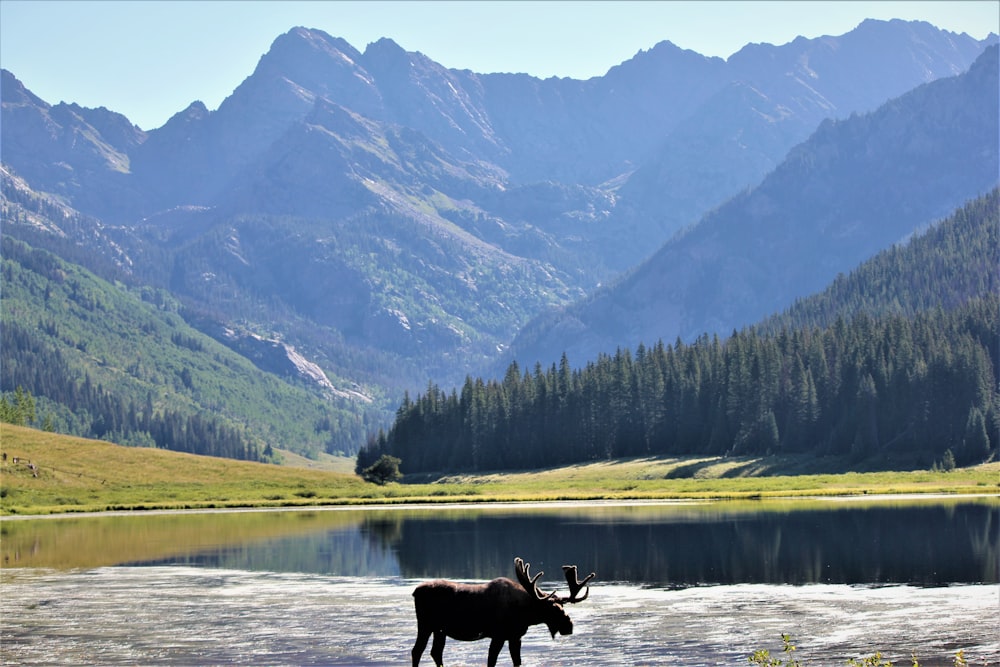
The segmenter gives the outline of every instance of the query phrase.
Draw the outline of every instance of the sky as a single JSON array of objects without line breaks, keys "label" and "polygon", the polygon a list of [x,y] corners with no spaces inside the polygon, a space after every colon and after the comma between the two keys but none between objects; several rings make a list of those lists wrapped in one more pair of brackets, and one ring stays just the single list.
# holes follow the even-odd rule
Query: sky
[{"label": "sky", "polygon": [[608,69],[665,40],[707,56],[729,57],[747,43],[785,44],[800,36],[840,35],[855,28],[864,18],[922,20],[947,30],[981,39],[1000,30],[1000,4],[997,0],[888,2],[828,1],[606,1],[452,0],[446,1],[250,0],[0,0],[0,66],[12,72],[25,86],[48,103],[73,102],[86,107],[103,107],[121,113],[144,130],[154,129],[197,99],[213,110],[246,78],[277,36],[298,25],[318,29],[346,40],[361,52],[370,43],[387,36],[408,51],[418,51],[447,67],[478,72],[522,72],[544,78],[556,76],[584,79],[605,74]]}]

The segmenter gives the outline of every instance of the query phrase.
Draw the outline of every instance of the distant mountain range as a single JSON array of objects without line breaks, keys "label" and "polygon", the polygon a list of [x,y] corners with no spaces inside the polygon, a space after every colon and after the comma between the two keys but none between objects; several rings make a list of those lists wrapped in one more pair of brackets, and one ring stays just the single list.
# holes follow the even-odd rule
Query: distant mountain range
[{"label": "distant mountain range", "polygon": [[[826,469],[946,469],[995,459],[1000,431],[1000,394],[995,390],[1000,377],[999,192],[996,188],[903,245],[881,252],[822,291],[763,323],[745,327],[727,336],[703,334],[693,341],[662,342],[601,353],[574,369],[567,358],[525,371],[513,360],[501,380],[468,377],[458,394],[433,385],[402,403],[392,427],[369,440],[357,456],[356,469],[360,474],[390,455],[409,473],[534,469],[627,457],[672,456],[760,456],[802,454],[825,459]],[[695,477],[700,465],[694,462],[681,475]]]},{"label": "distant mountain range", "polygon": [[824,123],[809,139],[793,149],[783,163],[758,186],[735,197],[672,240],[625,277],[583,301],[529,323],[515,340],[511,354],[523,362],[545,361],[565,351],[581,361],[620,345],[650,344],[670,334],[689,340],[703,333],[725,334],[779,311],[798,298],[819,290],[880,250],[907,239],[911,234],[995,186],[1000,174],[1000,141],[998,48],[988,48],[965,74],[923,85],[868,114]]},{"label": "distant mountain range", "polygon": [[421,388],[430,377],[447,384],[513,355],[548,363],[567,350],[577,358],[638,340],[673,339],[750,323],[827,284],[832,278],[996,183],[996,36],[980,41],[923,23],[867,21],[843,36],[796,40],[783,46],[750,45],[724,62],[662,43],[587,81],[451,70],[382,38],[362,51],[321,31],[297,27],[278,37],[252,73],[214,112],[196,101],[159,128],[144,132],[115,111],[44,102],[10,72],[1,72],[4,233],[53,252],[102,276],[170,293],[188,323],[250,360],[255,339],[277,341],[326,374],[335,392],[382,398],[390,408],[405,389]]}]

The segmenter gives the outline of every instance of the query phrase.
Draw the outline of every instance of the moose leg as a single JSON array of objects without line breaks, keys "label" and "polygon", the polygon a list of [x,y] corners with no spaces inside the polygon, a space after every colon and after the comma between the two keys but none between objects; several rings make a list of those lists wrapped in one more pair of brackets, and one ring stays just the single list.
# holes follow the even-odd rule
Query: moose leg
[{"label": "moose leg", "polygon": [[443,651],[446,639],[446,634],[442,631],[435,631],[431,651],[431,655],[434,660],[437,667],[443,667]]},{"label": "moose leg", "polygon": [[[494,637],[491,641],[489,649],[487,667],[495,667],[497,663],[499,654],[503,646],[505,639],[502,637]],[[519,662],[515,662],[515,665],[519,665]]]},{"label": "moose leg", "polygon": [[424,651],[431,632],[419,627],[416,642],[411,652],[412,658],[412,667],[418,667],[420,659]]},{"label": "moose leg", "polygon": [[508,641],[509,652],[514,666],[517,667],[521,665],[521,658],[520,654],[521,642],[521,637],[511,637]]}]

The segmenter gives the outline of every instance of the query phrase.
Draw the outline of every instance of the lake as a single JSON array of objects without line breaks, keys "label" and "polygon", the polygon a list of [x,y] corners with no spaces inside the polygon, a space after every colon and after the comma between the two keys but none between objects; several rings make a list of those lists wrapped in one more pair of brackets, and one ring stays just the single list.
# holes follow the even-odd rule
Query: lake
[{"label": "lake", "polygon": [[[410,592],[421,580],[440,577],[473,581],[513,575],[513,557],[519,555],[545,574],[538,585],[567,594],[560,567],[567,562],[598,573],[588,600],[567,609],[575,624],[574,635],[552,640],[542,626],[529,629],[521,652],[526,665],[743,665],[756,648],[780,652],[782,632],[792,635],[803,666],[836,665],[880,650],[897,665],[909,665],[912,652],[923,666],[949,665],[960,648],[971,665],[1000,664],[1000,498],[798,500],[790,502],[610,503],[181,513],[2,520],[0,592],[0,664],[199,665],[408,665],[416,624]],[[487,642],[448,642],[444,653],[447,665],[485,665]],[[505,650],[498,664],[511,664]],[[421,664],[433,665],[428,651]]]}]

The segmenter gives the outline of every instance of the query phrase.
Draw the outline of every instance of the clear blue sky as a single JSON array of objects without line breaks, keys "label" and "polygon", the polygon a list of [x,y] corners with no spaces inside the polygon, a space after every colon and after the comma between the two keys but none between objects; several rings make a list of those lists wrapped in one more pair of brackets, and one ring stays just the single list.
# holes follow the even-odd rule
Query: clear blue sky
[{"label": "clear blue sky", "polygon": [[213,109],[249,74],[277,36],[298,25],[324,30],[363,51],[368,43],[387,36],[409,51],[419,51],[445,66],[479,72],[524,72],[537,76],[593,77],[664,40],[705,55],[727,57],[749,42],[784,44],[799,36],[840,35],[852,29],[865,18],[923,20],[942,28],[981,39],[1000,30],[1000,3],[996,0],[942,2],[748,1],[709,2],[485,1],[269,1],[116,0],[112,1],[0,0],[0,63],[47,103],[74,102],[89,107],[103,106],[124,114],[145,130],[155,128],[196,99]]}]

